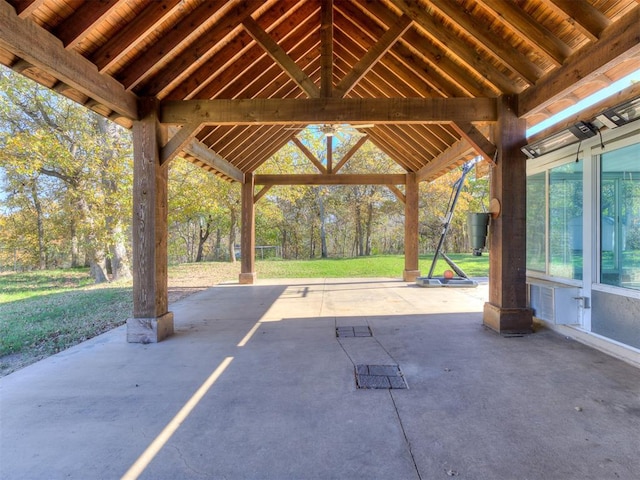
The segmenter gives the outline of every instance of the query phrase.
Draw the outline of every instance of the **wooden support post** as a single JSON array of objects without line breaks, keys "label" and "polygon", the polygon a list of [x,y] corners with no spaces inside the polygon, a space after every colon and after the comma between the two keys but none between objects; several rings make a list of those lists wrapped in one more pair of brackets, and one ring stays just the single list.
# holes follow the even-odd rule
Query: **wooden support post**
[{"label": "wooden support post", "polygon": [[403,277],[404,281],[413,282],[420,276],[418,252],[419,248],[418,233],[418,210],[419,184],[416,172],[406,173],[405,208],[405,231],[404,244],[405,266]]},{"label": "wooden support post", "polygon": [[152,343],[160,341],[173,334],[173,313],[168,311],[167,203],[167,191],[168,165],[161,166],[157,99],[141,99],[139,107],[139,121],[134,122],[133,129],[134,154],[133,217],[132,221],[133,285],[133,318],[127,319],[127,341],[135,343]]},{"label": "wooden support post", "polygon": [[526,142],[525,132],[526,122],[517,117],[517,96],[503,96],[498,103],[498,122],[496,128],[496,143],[499,154],[491,179],[491,196],[499,201],[502,209],[498,217],[491,220],[490,235],[489,301],[485,303],[483,320],[485,325],[500,333],[532,333],[532,311],[527,307],[526,278],[526,159],[520,149]]},{"label": "wooden support post", "polygon": [[241,238],[241,272],[239,276],[239,284],[254,284],[256,279],[255,264],[255,217],[254,188],[255,182],[253,173],[245,173],[241,196],[242,204]]}]

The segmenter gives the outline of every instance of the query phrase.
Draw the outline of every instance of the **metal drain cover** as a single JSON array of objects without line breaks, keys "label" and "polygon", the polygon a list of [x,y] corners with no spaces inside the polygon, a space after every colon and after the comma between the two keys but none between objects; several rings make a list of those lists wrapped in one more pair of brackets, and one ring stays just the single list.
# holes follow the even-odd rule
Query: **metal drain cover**
[{"label": "metal drain cover", "polygon": [[342,327],[336,327],[336,337],[371,337],[372,333],[369,326],[346,326]]},{"label": "metal drain cover", "polygon": [[408,387],[403,375],[398,365],[370,365],[360,364],[355,367],[357,389],[407,389]]}]

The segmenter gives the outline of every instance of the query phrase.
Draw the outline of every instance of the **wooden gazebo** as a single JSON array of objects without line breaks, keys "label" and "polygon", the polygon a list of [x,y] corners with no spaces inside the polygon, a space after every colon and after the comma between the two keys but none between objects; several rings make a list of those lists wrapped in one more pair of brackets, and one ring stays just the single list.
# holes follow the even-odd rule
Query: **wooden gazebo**
[{"label": "wooden gazebo", "polygon": [[[418,184],[436,177],[479,154],[492,168],[492,199],[497,211],[491,226],[490,295],[484,314],[485,324],[500,332],[530,331],[532,321],[525,290],[525,158],[520,149],[526,142],[525,129],[640,67],[640,4],[633,0],[99,0],[0,0],[0,62],[134,131],[134,206],[133,219],[134,313],[128,324],[129,341],[158,341],[173,332],[173,318],[167,302],[167,163],[178,154],[227,180],[242,183],[242,283],[253,283],[256,277],[253,255],[254,248],[254,205],[270,186],[278,184],[389,184],[405,207],[405,280],[414,281],[418,272]],[[256,176],[255,170],[288,142],[297,143],[294,128],[312,124],[375,124],[353,150],[369,140],[407,171],[403,175],[340,174],[344,161],[316,163],[317,175]],[[634,85],[606,102],[613,104],[640,95],[640,89]]]}]

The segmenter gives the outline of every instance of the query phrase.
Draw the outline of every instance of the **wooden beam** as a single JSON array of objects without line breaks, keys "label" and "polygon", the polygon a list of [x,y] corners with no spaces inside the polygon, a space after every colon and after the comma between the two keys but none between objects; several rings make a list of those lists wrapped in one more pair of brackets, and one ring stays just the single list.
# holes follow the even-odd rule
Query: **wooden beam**
[{"label": "wooden beam", "polygon": [[498,0],[478,0],[485,6],[493,12],[497,19],[511,28],[522,34],[523,39],[558,65],[562,65],[564,61],[571,53],[570,47],[525,12],[516,4],[510,1]]},{"label": "wooden beam", "polygon": [[168,284],[167,223],[168,201],[167,190],[168,168],[159,164],[159,152],[158,103],[156,99],[142,99],[140,103],[141,120],[133,123],[133,135],[134,159],[132,232],[133,272],[133,318],[127,319],[127,341],[141,343],[157,342],[173,334],[173,314],[168,311]]},{"label": "wooden beam", "polygon": [[592,80],[594,76],[607,70],[620,61],[640,53],[640,6],[636,6],[633,10],[604,30],[599,40],[582,48],[576,52],[567,60],[563,66],[551,72],[537,82],[535,86],[528,88],[519,95],[518,108],[518,116],[523,117],[540,111],[567,94]]},{"label": "wooden beam", "polygon": [[291,141],[293,142],[312,163],[321,173],[326,174],[327,170],[325,167],[302,142],[301,140],[294,136]]},{"label": "wooden beam", "polygon": [[99,73],[94,65],[76,52],[65,50],[60,40],[33,22],[19,18],[12,7],[4,1],[0,1],[0,47],[46,72],[61,81],[112,110],[132,120],[138,120],[137,97],[124,89],[122,85],[112,78]]},{"label": "wooden beam", "polygon": [[[461,77],[462,73],[452,75],[451,67],[458,70],[459,61],[449,61],[448,57],[451,52],[469,66],[478,72],[496,91],[515,93],[520,90],[508,76],[479,57],[474,49],[469,48],[468,43],[448,29],[443,28],[441,21],[428,12],[420,3],[413,0],[390,0],[393,4],[412,19],[433,41],[425,42],[424,37],[416,31],[413,36],[408,34],[402,39],[410,45],[421,45],[420,50],[430,50],[432,56],[436,51],[440,51],[438,55],[433,57],[438,59],[438,66],[448,65],[446,72],[455,82],[470,81],[476,80],[471,78],[467,79]],[[488,83],[484,83],[479,91],[485,91]],[[433,47],[437,45],[443,45],[444,51],[439,47]],[[463,68],[468,76],[468,66]]]},{"label": "wooden beam", "polygon": [[43,4],[45,0],[17,0],[12,3],[17,13],[20,18],[26,18],[28,17]]},{"label": "wooden beam", "polygon": [[193,139],[182,147],[184,152],[195,157],[210,167],[236,181],[242,183],[244,180],[244,173],[204,144],[195,139]]},{"label": "wooden beam", "polygon": [[164,96],[164,89],[172,90],[172,82],[180,82],[179,77],[183,77],[185,72],[193,69],[193,60],[203,56],[217,45],[236,30],[240,30],[239,25],[255,11],[259,8],[261,2],[241,2],[229,10],[192,43],[164,65],[162,69],[149,77],[144,78],[136,89],[146,92],[145,95]]},{"label": "wooden beam", "polygon": [[344,97],[367,73],[387,52],[409,28],[412,24],[412,20],[406,15],[402,15],[394,25],[386,31],[374,46],[367,51],[367,52],[353,68],[340,82],[334,91],[333,96],[337,98]]},{"label": "wooden beam", "polygon": [[285,99],[198,100],[170,101],[162,103],[161,122],[183,124],[200,122],[206,125],[223,124],[282,124],[287,125],[321,123],[438,123],[450,121],[496,121],[496,98],[358,98],[336,99],[329,98],[307,99]]},{"label": "wooden beam", "polygon": [[111,13],[114,8],[118,6],[119,0],[94,0],[83,4],[70,16],[55,27],[55,34],[62,42],[65,48],[69,49],[74,47],[88,35],[94,25],[101,21]]},{"label": "wooden beam", "polygon": [[242,210],[241,217],[241,272],[239,275],[239,284],[254,284],[256,279],[255,262],[255,215],[254,192],[254,173],[246,173],[241,188],[241,206]]},{"label": "wooden beam", "polygon": [[177,131],[165,146],[161,148],[160,157],[160,161],[161,165],[167,161],[172,160],[197,133],[201,126],[201,125],[197,123],[185,125]]},{"label": "wooden beam", "polygon": [[272,185],[265,185],[261,190],[254,195],[253,201],[255,205],[270,189],[274,186]]},{"label": "wooden beam", "polygon": [[516,116],[517,98],[513,96],[501,98],[499,109],[500,118],[496,130],[496,140],[500,157],[491,174],[491,199],[497,199],[501,207],[500,214],[491,220],[491,238],[489,256],[489,301],[485,303],[483,319],[484,324],[500,333],[524,333],[533,331],[532,312],[527,306],[526,273],[526,188],[526,158],[520,149],[526,143],[525,136],[526,122]]},{"label": "wooden beam", "polygon": [[91,54],[90,58],[93,63],[97,65],[99,71],[104,71],[119,60],[127,53],[132,50],[140,39],[144,38],[166,19],[175,12],[177,8],[182,4],[181,0],[163,0],[152,2],[130,22],[122,28],[103,45]]},{"label": "wooden beam", "polygon": [[333,137],[331,136],[327,136],[326,139],[326,153],[327,169],[327,173],[331,174],[332,172],[333,174]]},{"label": "wooden beam", "polygon": [[479,155],[483,157],[483,159],[492,164],[495,163],[496,147],[489,139],[472,124],[469,122],[453,122],[452,125],[455,130],[465,139],[469,142]]},{"label": "wooden beam", "polygon": [[403,174],[304,174],[266,174],[254,176],[256,185],[398,185],[405,184],[407,177]]},{"label": "wooden beam", "polygon": [[334,62],[333,53],[333,0],[325,0],[321,2],[321,23],[320,27],[321,49],[321,84],[320,91],[322,97],[327,98],[332,97],[333,83],[333,66]]},{"label": "wooden beam", "polygon": [[360,148],[370,138],[367,136],[363,136],[358,140],[342,158],[333,169],[333,173],[337,173]]},{"label": "wooden beam", "polygon": [[473,148],[466,139],[457,142],[444,152],[432,160],[417,172],[418,181],[430,180],[431,179],[454,164],[473,151]]},{"label": "wooden beam", "polygon": [[387,187],[396,197],[401,203],[405,204],[406,202],[406,197],[405,195],[397,186],[393,185],[387,185]]},{"label": "wooden beam", "polygon": [[287,53],[272,39],[268,33],[264,31],[256,21],[251,17],[247,17],[242,23],[246,30],[252,37],[267,53],[300,88],[311,98],[316,98],[320,96],[320,90],[315,84]]},{"label": "wooden beam", "polygon": [[483,25],[479,25],[476,17],[469,11],[452,2],[444,1],[432,2],[431,5],[438,10],[450,20],[458,25],[468,34],[476,39],[481,45],[485,47],[486,51],[497,58],[511,70],[521,76],[532,84],[544,74],[543,70],[508,44],[500,39]]},{"label": "wooden beam", "polygon": [[161,37],[147,49],[140,51],[129,64],[130,65],[118,78],[127,89],[132,89],[151,71],[153,66],[162,62],[165,57],[173,52],[177,47],[190,38],[202,33],[199,28],[202,24],[214,15],[225,5],[226,1],[221,0],[203,2],[187,15],[181,18],[179,22],[173,26],[171,30]]},{"label": "wooden beam", "polygon": [[567,21],[573,25],[592,41],[596,41],[604,30],[610,25],[611,21],[599,10],[586,0],[548,0],[544,2],[546,6],[552,9],[557,13],[567,18]]},{"label": "wooden beam", "polygon": [[419,215],[419,183],[416,173],[406,173],[406,180],[405,207],[404,251],[405,267],[403,273],[403,280],[407,282],[415,282],[416,278],[420,276],[419,265],[419,237],[418,233]]}]

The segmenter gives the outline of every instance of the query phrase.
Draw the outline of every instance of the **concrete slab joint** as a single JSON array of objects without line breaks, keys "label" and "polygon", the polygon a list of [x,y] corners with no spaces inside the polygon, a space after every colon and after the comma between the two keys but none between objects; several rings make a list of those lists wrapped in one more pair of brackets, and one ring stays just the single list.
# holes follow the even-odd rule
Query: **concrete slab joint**
[{"label": "concrete slab joint", "polygon": [[144,318],[129,318],[126,323],[127,327],[127,342],[132,343],[143,343],[143,344],[159,342],[174,334],[174,316],[172,312],[168,312],[163,315],[158,317]]}]

